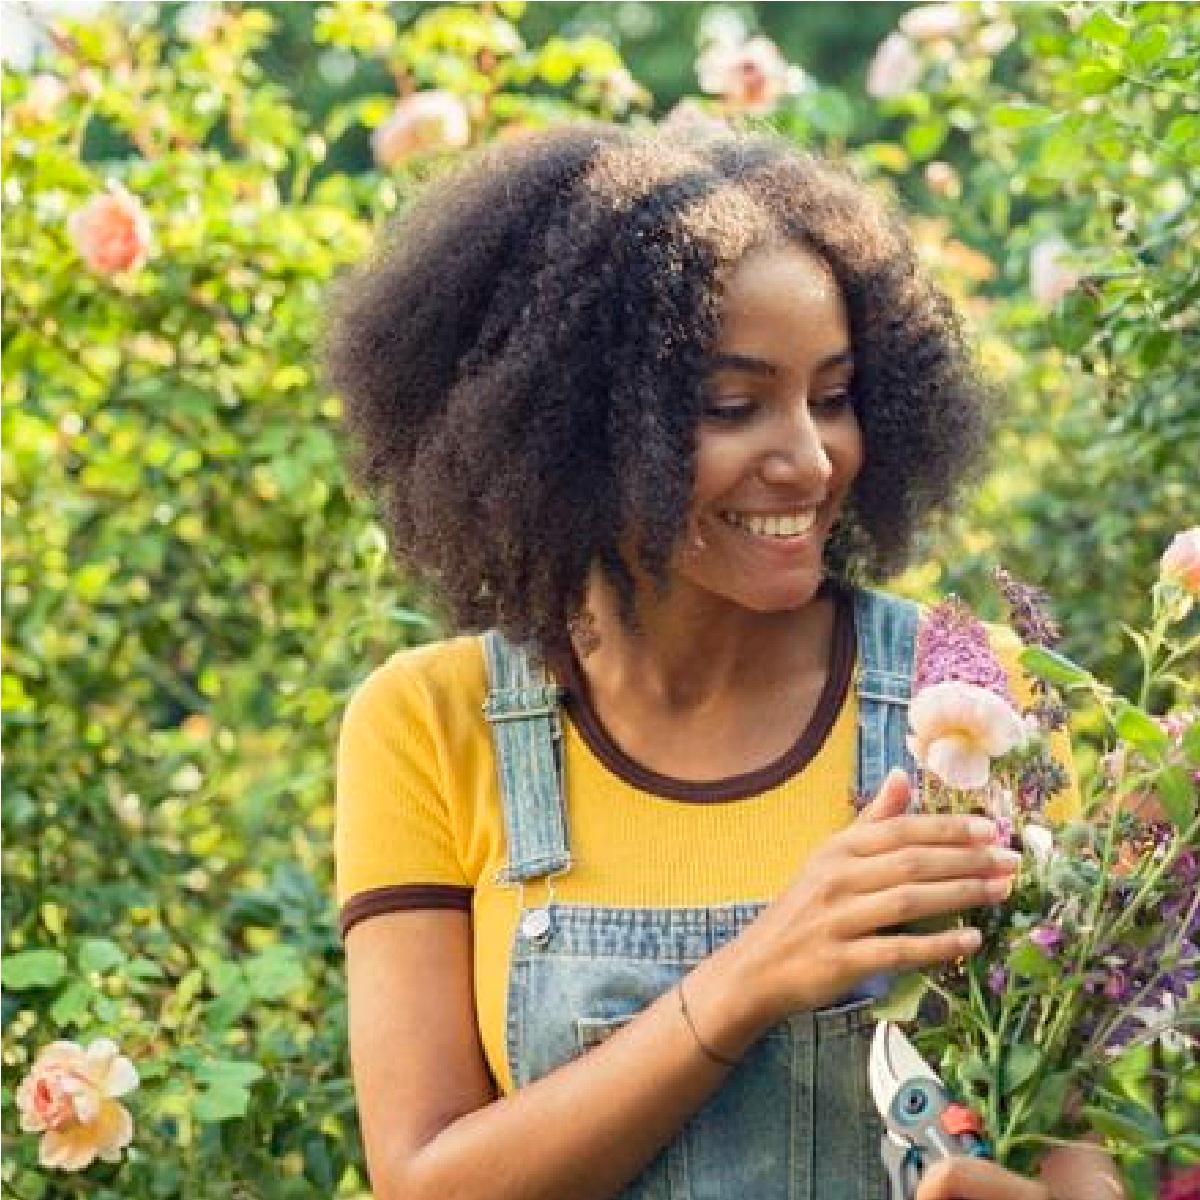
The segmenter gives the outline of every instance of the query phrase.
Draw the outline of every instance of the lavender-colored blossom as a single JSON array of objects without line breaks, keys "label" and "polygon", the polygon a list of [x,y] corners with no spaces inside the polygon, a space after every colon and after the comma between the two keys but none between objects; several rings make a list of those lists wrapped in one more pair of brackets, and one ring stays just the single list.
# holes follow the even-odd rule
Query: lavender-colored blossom
[{"label": "lavender-colored blossom", "polygon": [[1063,940],[1062,930],[1056,924],[1047,923],[1035,927],[1029,932],[1030,941],[1048,954],[1054,953],[1059,947]]},{"label": "lavender-colored blossom", "polygon": [[1052,647],[1061,640],[1061,630],[1049,610],[1049,595],[1046,591],[1018,580],[1002,567],[996,567],[994,574],[997,585],[1009,608],[1012,626],[1024,643]]},{"label": "lavender-colored blossom", "polygon": [[1059,762],[1047,753],[1043,751],[1021,765],[1018,780],[1018,804],[1025,813],[1040,812],[1048,800],[1065,787],[1069,780],[1067,772]]},{"label": "lavender-colored blossom", "polygon": [[1001,995],[1007,986],[1008,978],[1008,972],[1002,964],[996,963],[989,968],[987,976],[987,987],[994,995]]},{"label": "lavender-colored blossom", "polygon": [[1119,1002],[1127,998],[1131,991],[1131,982],[1127,974],[1119,969],[1114,969],[1109,974],[1103,986],[1104,995],[1110,1000]]},{"label": "lavender-colored blossom", "polygon": [[984,626],[961,601],[952,597],[930,609],[922,621],[917,634],[914,692],[937,683],[953,681],[973,684],[991,691],[1009,703],[1013,703],[1006,672],[992,652]]}]

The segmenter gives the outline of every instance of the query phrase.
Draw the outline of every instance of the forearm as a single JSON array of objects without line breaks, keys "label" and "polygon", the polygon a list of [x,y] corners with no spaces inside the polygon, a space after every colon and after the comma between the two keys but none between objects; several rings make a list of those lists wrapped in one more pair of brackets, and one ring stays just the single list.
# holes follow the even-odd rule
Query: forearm
[{"label": "forearm", "polygon": [[[684,1019],[673,988],[597,1047],[529,1085],[451,1123],[414,1155],[402,1172],[402,1184],[383,1192],[400,1200],[439,1200],[450,1195],[463,1200],[607,1200],[638,1175],[721,1083],[730,1070],[705,1055]],[[769,1021],[747,1001],[737,943],[732,943],[702,962],[685,979],[688,1007],[706,1044],[724,1056],[737,1057],[763,1033]]]}]

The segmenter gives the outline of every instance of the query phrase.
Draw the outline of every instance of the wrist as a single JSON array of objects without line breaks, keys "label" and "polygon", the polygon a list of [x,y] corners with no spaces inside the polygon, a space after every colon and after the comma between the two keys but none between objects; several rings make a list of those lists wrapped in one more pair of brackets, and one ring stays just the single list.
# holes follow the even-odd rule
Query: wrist
[{"label": "wrist", "polygon": [[722,1058],[736,1060],[774,1023],[775,1019],[752,985],[752,976],[747,967],[743,950],[736,942],[731,942],[699,963],[685,978],[687,1011],[697,1039]]}]

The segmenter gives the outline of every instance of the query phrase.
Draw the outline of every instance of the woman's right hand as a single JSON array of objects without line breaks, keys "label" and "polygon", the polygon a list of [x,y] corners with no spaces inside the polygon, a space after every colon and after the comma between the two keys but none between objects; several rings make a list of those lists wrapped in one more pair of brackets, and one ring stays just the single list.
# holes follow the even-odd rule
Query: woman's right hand
[{"label": "woman's right hand", "polygon": [[737,940],[742,969],[765,1025],[773,1024],[796,1011],[827,1007],[868,976],[949,962],[978,948],[977,931],[959,928],[926,934],[884,931],[925,917],[956,912],[1002,901],[1011,890],[1021,855],[996,845],[996,824],[980,816],[906,815],[911,790],[907,775],[894,770],[854,824],[828,840],[787,888]]}]

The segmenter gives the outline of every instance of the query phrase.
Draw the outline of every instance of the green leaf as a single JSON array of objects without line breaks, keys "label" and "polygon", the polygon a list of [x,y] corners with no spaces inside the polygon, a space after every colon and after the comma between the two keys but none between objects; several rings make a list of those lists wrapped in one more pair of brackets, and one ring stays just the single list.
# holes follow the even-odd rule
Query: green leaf
[{"label": "green leaf", "polygon": [[1097,1103],[1083,1107],[1083,1116],[1096,1131],[1119,1141],[1137,1145],[1164,1140],[1166,1133],[1160,1120],[1154,1112],[1133,1100],[1100,1092],[1095,1099],[1104,1101],[1104,1108]]},{"label": "green leaf", "polygon": [[127,957],[123,949],[112,940],[100,938],[91,938],[83,941],[79,948],[77,960],[80,971],[87,973],[94,971],[102,973],[126,962]]},{"label": "green leaf", "polygon": [[235,1085],[244,1087],[263,1078],[265,1073],[262,1067],[255,1063],[236,1060],[226,1060],[218,1059],[203,1062],[196,1068],[195,1075],[198,1082],[213,1086]]},{"label": "green leaf", "polygon": [[1154,785],[1169,819],[1181,831],[1195,820],[1197,808],[1197,798],[1191,770],[1182,766],[1174,765],[1166,768],[1155,778]]},{"label": "green leaf", "polygon": [[1033,978],[1044,978],[1058,973],[1058,964],[1031,941],[1023,940],[1015,944],[1008,956],[1008,965],[1011,972],[1015,975]]},{"label": "green leaf", "polygon": [[61,981],[67,973],[67,960],[65,954],[53,949],[35,949],[14,954],[4,960],[3,981],[6,988],[16,991],[40,987],[52,987]]},{"label": "green leaf", "polygon": [[1049,1074],[1040,1082],[1029,1110],[1026,1120],[1031,1128],[1042,1127],[1051,1128],[1061,1117],[1071,1082],[1071,1073],[1066,1071]]},{"label": "green leaf", "polygon": [[875,1020],[889,1020],[897,1022],[913,1021],[918,1015],[920,1004],[928,989],[927,979],[920,972],[905,972],[894,979],[887,994],[875,1002],[872,1010]]},{"label": "green leaf", "polygon": [[1142,67],[1156,63],[1170,47],[1170,29],[1165,25],[1159,24],[1151,26],[1137,35],[1129,46],[1127,53],[1129,57],[1137,66]]},{"label": "green leaf", "polygon": [[1182,737],[1182,750],[1189,763],[1193,765],[1200,765],[1200,718],[1192,722],[1186,729]]},{"label": "green leaf", "polygon": [[1055,115],[1050,109],[1040,105],[1024,104],[1002,104],[991,107],[988,115],[991,122],[1001,127],[1017,129],[1034,127],[1047,124],[1056,119]]},{"label": "green leaf", "polygon": [[1141,709],[1134,705],[1126,703],[1122,705],[1117,714],[1114,723],[1116,733],[1124,741],[1146,754],[1161,755],[1168,749],[1169,740],[1166,731],[1151,717]]},{"label": "green leaf", "polygon": [[1026,1043],[1016,1043],[1008,1048],[1002,1057],[1001,1074],[1001,1090],[1004,1095],[1010,1095],[1031,1078],[1041,1064],[1043,1056],[1040,1050]]},{"label": "green leaf", "polygon": [[1102,8],[1096,8],[1078,29],[1078,35],[1110,46],[1122,46],[1129,40],[1129,29],[1126,24],[1118,20]]},{"label": "green leaf", "polygon": [[57,1028],[61,1029],[67,1025],[79,1022],[87,1013],[93,999],[97,993],[87,982],[77,981],[60,994],[51,1006],[49,1012],[50,1017]]},{"label": "green leaf", "polygon": [[193,1112],[197,1119],[203,1123],[217,1123],[246,1115],[251,1097],[250,1093],[244,1088],[234,1085],[222,1084],[205,1089],[196,1099]]},{"label": "green leaf", "polygon": [[295,950],[289,946],[275,946],[263,951],[245,964],[245,973],[253,994],[259,999],[268,1000],[282,999],[305,984],[304,973]]},{"label": "green leaf", "polygon": [[948,132],[948,126],[944,119],[939,116],[932,116],[924,120],[913,123],[905,131],[903,137],[905,146],[914,159],[923,160],[931,157],[942,147]]},{"label": "green leaf", "polygon": [[1040,646],[1030,646],[1023,649],[1019,657],[1020,665],[1031,674],[1047,682],[1060,686],[1082,685],[1091,681],[1092,677],[1087,671],[1056,651]]}]

